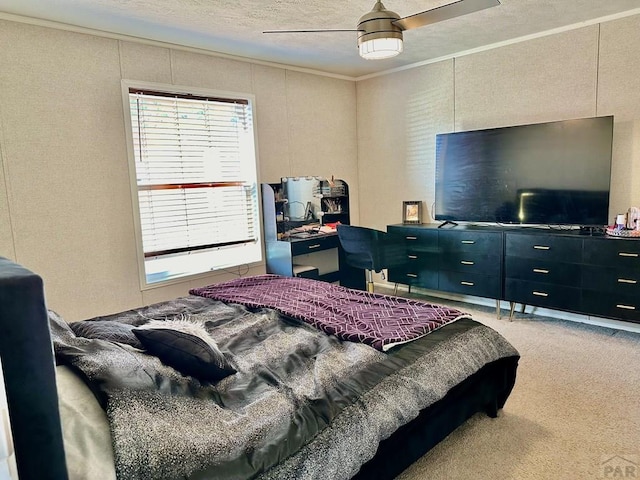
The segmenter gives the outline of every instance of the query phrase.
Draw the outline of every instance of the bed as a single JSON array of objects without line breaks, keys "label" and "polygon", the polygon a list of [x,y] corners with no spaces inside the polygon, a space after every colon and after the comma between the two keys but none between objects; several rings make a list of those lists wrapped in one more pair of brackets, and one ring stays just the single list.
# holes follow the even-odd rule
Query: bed
[{"label": "bed", "polygon": [[[99,469],[99,478],[281,479],[286,478],[392,479],[477,412],[496,417],[514,387],[519,354],[501,335],[457,310],[394,297],[359,292],[307,279],[291,280],[265,275],[192,290],[190,296],[69,325],[46,306],[42,278],[21,266],[0,257],[0,348],[19,479],[52,479],[81,478]],[[104,425],[83,426],[69,405],[70,380],[83,389],[81,410],[91,404]],[[183,348],[208,347],[211,336],[214,350],[206,369],[185,359]],[[124,327],[127,340],[109,341],[78,329],[106,325],[110,335],[113,326]],[[340,317],[356,315],[356,331],[334,323]],[[95,446],[74,445],[91,437],[100,437]],[[408,317],[399,335],[397,318]],[[282,286],[295,281],[295,295]],[[329,318],[328,324],[316,325],[317,316]],[[318,288],[317,302],[307,302]],[[371,318],[379,327],[371,334]],[[351,302],[355,297],[358,306],[354,314]],[[395,333],[388,339],[389,323]]]}]

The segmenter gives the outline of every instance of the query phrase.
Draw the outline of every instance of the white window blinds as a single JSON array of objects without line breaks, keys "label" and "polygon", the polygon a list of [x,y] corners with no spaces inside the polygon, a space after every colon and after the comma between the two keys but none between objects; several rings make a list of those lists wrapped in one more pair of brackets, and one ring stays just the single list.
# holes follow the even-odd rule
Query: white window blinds
[{"label": "white window blinds", "polygon": [[188,253],[207,249],[258,242],[257,188],[252,110],[249,101],[244,99],[213,98],[129,89],[129,94],[135,167],[144,258]]}]

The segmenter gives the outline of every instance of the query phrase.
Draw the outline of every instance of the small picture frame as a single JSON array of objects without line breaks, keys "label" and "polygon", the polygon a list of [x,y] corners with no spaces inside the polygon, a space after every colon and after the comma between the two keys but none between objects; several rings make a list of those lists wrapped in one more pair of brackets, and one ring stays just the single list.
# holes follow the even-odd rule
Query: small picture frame
[{"label": "small picture frame", "polygon": [[422,201],[403,201],[403,224],[421,224],[421,217]]}]

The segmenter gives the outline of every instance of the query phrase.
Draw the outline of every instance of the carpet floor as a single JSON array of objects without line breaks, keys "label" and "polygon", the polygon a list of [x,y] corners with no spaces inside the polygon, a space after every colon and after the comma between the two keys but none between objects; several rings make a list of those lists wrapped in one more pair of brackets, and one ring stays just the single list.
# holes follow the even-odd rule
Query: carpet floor
[{"label": "carpet floor", "polygon": [[640,478],[640,338],[639,334],[527,314],[517,314],[511,323],[503,311],[502,319],[496,319],[495,309],[411,295],[429,301],[451,305],[472,314],[473,318],[497,330],[519,350],[521,357],[515,387],[504,408],[495,419],[478,413],[399,476],[397,480],[539,480],[544,479],[581,480],[605,478],[631,479]]}]

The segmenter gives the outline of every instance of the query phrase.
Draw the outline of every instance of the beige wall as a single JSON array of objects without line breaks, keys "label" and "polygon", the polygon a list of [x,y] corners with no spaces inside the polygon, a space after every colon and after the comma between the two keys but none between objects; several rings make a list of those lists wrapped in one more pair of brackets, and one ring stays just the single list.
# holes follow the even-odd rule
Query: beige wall
[{"label": "beige wall", "polygon": [[13,239],[10,220],[8,202],[4,170],[4,163],[2,151],[3,142],[1,129],[0,131],[0,251],[4,255],[10,258],[15,258],[15,252],[13,244]]},{"label": "beige wall", "polygon": [[[324,77],[212,56],[181,49],[173,49],[0,20],[0,110],[0,255],[16,260],[44,277],[48,305],[70,321],[113,312],[186,294],[188,288],[229,278],[227,274],[144,291],[139,286],[121,86],[121,79],[145,81],[255,94],[256,110],[260,181],[278,181],[282,175],[332,175],[347,180],[354,191],[353,204],[357,207],[357,147],[355,115],[356,89],[353,81]],[[264,273],[263,266],[250,273]]]},{"label": "beige wall", "polygon": [[598,115],[615,115],[614,140],[614,161],[612,167],[612,193],[611,197],[612,207],[611,214],[625,211],[627,206],[640,206],[640,57],[637,53],[640,49],[640,15],[603,24],[601,28],[600,55],[598,74],[598,88],[597,103]]},{"label": "beige wall", "polygon": [[423,213],[423,218],[428,218],[433,200],[433,180],[435,172],[435,158],[431,153],[435,148],[435,133],[452,130],[454,118],[453,75],[452,61],[439,63],[359,82],[357,88],[358,157],[360,193],[360,221],[362,225],[385,230],[388,223],[399,223],[402,219],[402,203],[405,199],[426,201],[427,211]]},{"label": "beige wall", "polygon": [[434,198],[435,133],[603,115],[615,115],[610,216],[640,204],[640,55],[640,15],[510,45],[379,77],[357,82],[357,113],[360,183],[362,187],[360,219],[362,224],[384,229],[386,225],[401,222],[401,205],[403,200],[422,200],[428,211],[422,221],[429,222]]},{"label": "beige wall", "polygon": [[11,46],[0,50],[0,254],[14,259],[44,276],[49,306],[72,320],[103,314],[182,295],[193,285],[209,283],[228,277],[216,276],[143,292],[139,288],[120,83],[124,79],[252,93],[256,96],[256,109],[260,178],[271,183],[286,175],[335,175],[350,183],[352,222],[384,229],[387,224],[400,222],[402,200],[422,200],[426,210],[422,219],[429,222],[434,196],[435,133],[599,115],[615,115],[610,216],[640,202],[640,56],[640,15],[523,42],[357,82],[196,53],[0,20],[0,45]]}]

